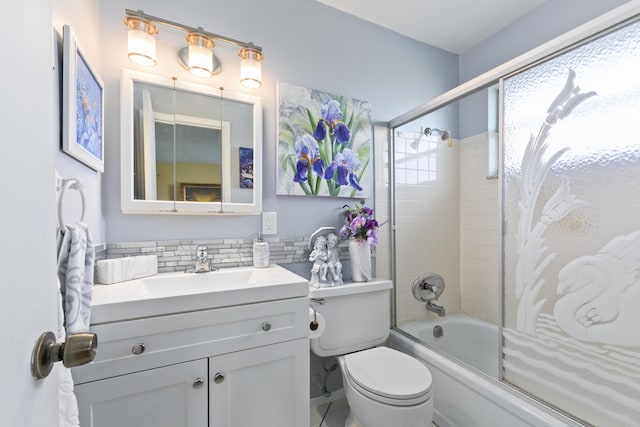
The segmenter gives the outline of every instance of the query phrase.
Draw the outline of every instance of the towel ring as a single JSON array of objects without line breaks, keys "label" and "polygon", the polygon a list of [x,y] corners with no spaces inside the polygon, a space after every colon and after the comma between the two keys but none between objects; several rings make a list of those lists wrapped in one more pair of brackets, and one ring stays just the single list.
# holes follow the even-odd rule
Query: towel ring
[{"label": "towel ring", "polygon": [[85,198],[84,193],[82,188],[83,184],[82,180],[78,178],[58,178],[57,185],[57,190],[59,191],[58,206],[58,216],[60,229],[64,231],[65,224],[63,220],[62,203],[64,196],[66,190],[71,188],[76,190],[80,193],[82,205],[81,216],[80,221],[84,221],[85,213]]}]

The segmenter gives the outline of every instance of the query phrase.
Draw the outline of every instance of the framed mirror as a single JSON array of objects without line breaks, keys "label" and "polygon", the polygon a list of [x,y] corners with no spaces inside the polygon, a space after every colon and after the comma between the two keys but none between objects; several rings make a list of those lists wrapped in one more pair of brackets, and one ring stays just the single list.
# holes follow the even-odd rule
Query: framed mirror
[{"label": "framed mirror", "polygon": [[261,99],[257,97],[125,69],[122,74],[121,87],[121,155],[122,209],[124,213],[188,214],[259,214],[261,209],[262,131]]}]

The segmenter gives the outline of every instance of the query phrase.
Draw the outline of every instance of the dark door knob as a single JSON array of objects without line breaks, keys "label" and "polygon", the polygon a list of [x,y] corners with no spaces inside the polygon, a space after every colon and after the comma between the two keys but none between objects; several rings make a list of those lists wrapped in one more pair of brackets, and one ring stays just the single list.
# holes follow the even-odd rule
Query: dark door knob
[{"label": "dark door knob", "polygon": [[37,340],[32,356],[32,376],[37,379],[42,379],[48,376],[52,369],[55,362],[62,361],[64,366],[68,368],[82,365],[90,362],[95,359],[98,343],[97,335],[93,333],[78,333],[67,336],[66,342],[56,343],[56,338],[53,332],[45,332]]}]

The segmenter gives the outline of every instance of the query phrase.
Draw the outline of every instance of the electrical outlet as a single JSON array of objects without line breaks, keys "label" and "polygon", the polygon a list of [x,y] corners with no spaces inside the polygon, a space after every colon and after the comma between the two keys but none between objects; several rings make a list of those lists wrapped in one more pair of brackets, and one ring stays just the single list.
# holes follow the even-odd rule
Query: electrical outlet
[{"label": "electrical outlet", "polygon": [[262,234],[277,234],[277,212],[262,212]]}]

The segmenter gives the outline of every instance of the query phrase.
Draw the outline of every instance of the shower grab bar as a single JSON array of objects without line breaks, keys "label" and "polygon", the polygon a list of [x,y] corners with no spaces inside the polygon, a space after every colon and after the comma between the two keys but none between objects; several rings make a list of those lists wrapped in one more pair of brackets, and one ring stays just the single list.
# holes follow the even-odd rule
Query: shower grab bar
[{"label": "shower grab bar", "polygon": [[82,204],[81,213],[81,217],[80,221],[84,221],[85,215],[85,204],[86,206],[85,196],[83,190],[83,181],[78,178],[62,178],[57,175],[56,185],[56,189],[59,193],[58,204],[57,208],[58,214],[58,219],[60,230],[64,230],[65,224],[63,220],[62,203],[66,189],[72,189],[77,190],[80,194]]}]

